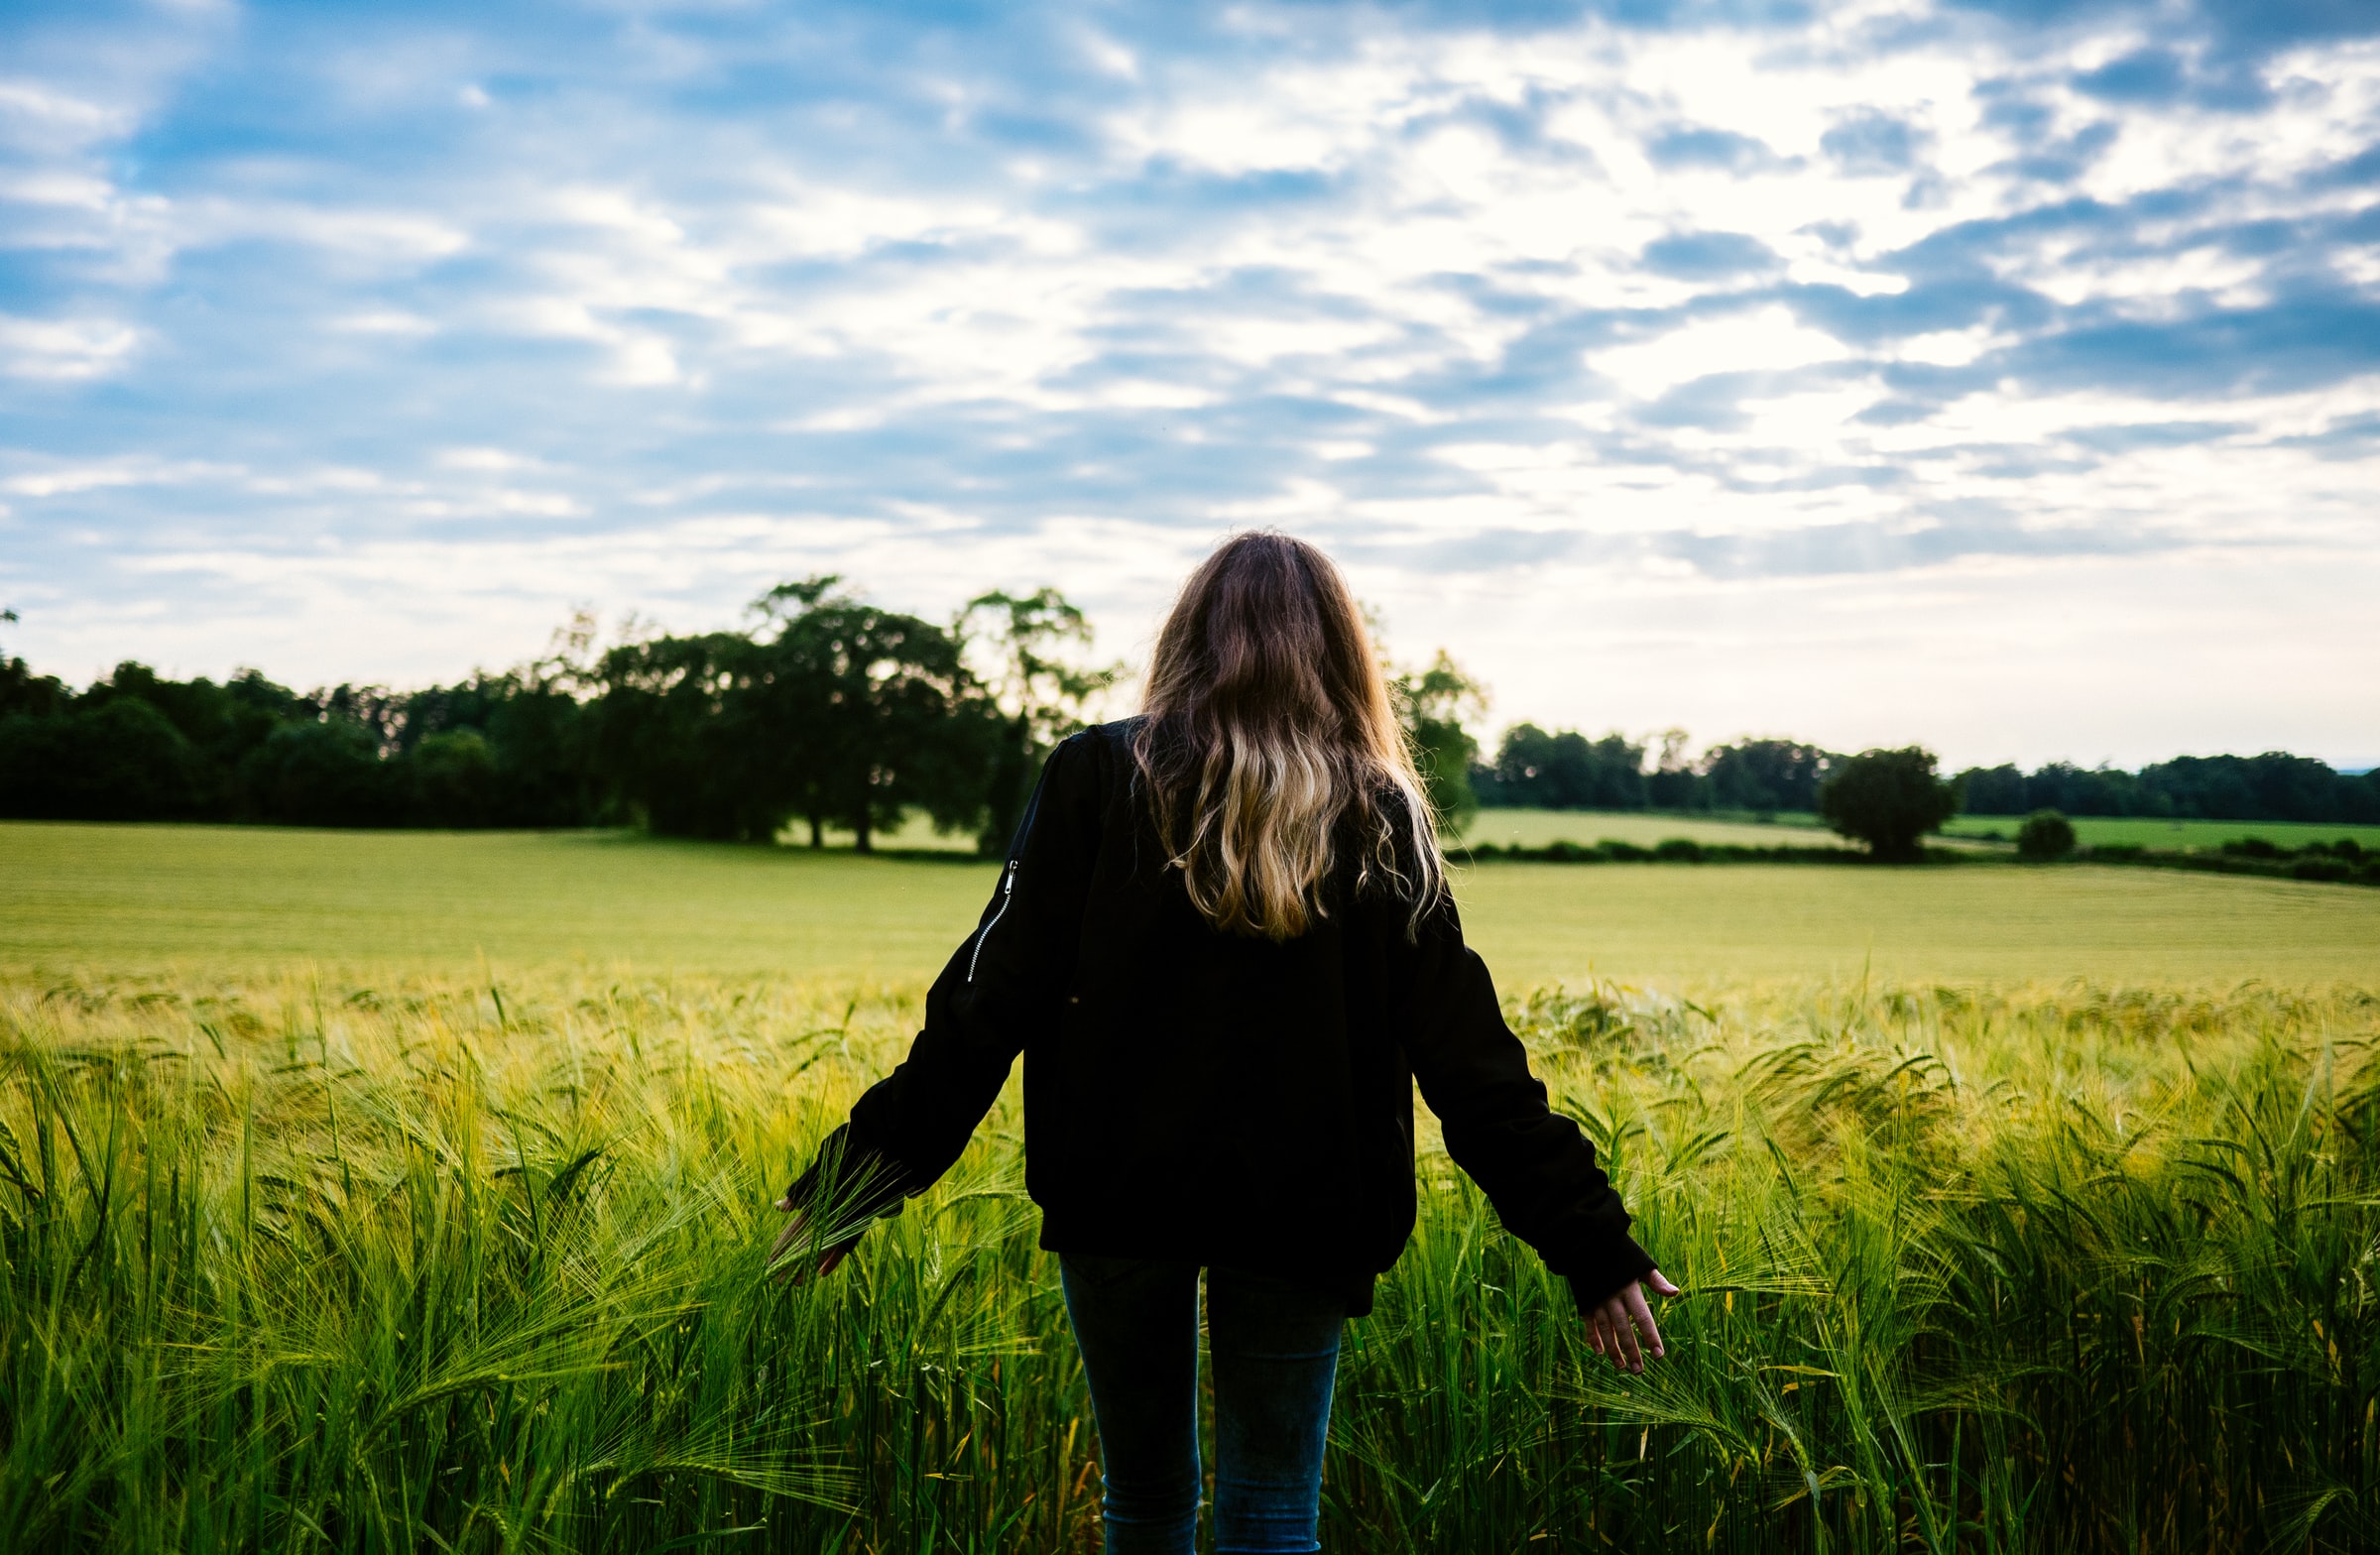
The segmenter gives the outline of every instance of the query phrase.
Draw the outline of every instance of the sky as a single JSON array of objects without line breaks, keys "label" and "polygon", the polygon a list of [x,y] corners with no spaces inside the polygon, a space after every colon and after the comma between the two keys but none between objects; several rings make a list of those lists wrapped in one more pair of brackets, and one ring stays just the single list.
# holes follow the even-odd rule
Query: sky
[{"label": "sky", "polygon": [[0,649],[80,683],[128,657],[176,673],[418,685],[526,660],[580,606],[617,631],[729,627],[774,581],[835,571],[883,604],[943,619],[984,588],[1055,585],[1093,614],[1102,654],[1139,660],[1180,576],[1227,532],[1273,525],[1334,553],[1408,662],[1445,648],[1493,694],[1486,724],[1798,737],[1845,750],[1922,741],[1954,765],[2288,749],[2361,767],[2380,755],[2380,7],[2367,0],[2100,0],[1811,5],[1782,0],[1333,4],[233,4],[12,1],[0,14]]}]

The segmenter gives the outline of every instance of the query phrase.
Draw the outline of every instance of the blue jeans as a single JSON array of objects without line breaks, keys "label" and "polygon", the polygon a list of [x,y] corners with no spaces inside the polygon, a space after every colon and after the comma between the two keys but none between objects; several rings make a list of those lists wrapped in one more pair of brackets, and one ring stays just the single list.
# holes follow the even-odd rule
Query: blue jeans
[{"label": "blue jeans", "polygon": [[[1198,1267],[1190,1262],[1061,1256],[1061,1273],[1070,1319],[1083,1355],[1101,1442],[1107,1555],[1193,1555],[1202,1485],[1197,1426]],[[1322,1466],[1345,1306],[1339,1299],[1275,1277],[1222,1267],[1207,1270],[1207,1318],[1216,1410],[1215,1552],[1314,1552],[1316,1541]]]}]

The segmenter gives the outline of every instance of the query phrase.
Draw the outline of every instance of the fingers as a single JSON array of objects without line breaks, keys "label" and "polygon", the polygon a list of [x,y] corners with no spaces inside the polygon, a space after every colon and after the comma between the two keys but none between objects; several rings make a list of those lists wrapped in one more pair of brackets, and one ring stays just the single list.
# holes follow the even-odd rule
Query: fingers
[{"label": "fingers", "polygon": [[1623,1369],[1633,1374],[1642,1374],[1643,1359],[1636,1332],[1630,1320],[1630,1316],[1621,1297],[1615,1296],[1606,1305],[1607,1320],[1617,1336],[1618,1342],[1617,1348]]},{"label": "fingers", "polygon": [[772,1266],[803,1236],[808,1227],[807,1216],[798,1215],[782,1229],[771,1247],[767,1261]]},{"label": "fingers", "polygon": [[1587,1315],[1588,1338],[1596,1353],[1607,1360],[1618,1370],[1641,1375],[1647,1352],[1654,1359],[1665,1358],[1665,1347],[1643,1289],[1648,1282],[1656,1294],[1675,1295],[1680,1291],[1655,1269],[1649,1272],[1643,1282],[1632,1282]]},{"label": "fingers", "polygon": [[1664,1348],[1656,1323],[1645,1299],[1640,1283],[1632,1283],[1618,1296],[1636,1336],[1640,1336],[1643,1344],[1655,1359],[1663,1358]]}]

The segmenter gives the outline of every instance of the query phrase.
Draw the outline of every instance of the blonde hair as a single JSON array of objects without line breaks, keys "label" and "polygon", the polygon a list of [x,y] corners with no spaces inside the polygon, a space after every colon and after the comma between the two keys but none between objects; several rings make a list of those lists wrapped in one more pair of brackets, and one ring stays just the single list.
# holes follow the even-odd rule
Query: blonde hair
[{"label": "blonde hair", "polygon": [[1220,930],[1281,941],[1301,935],[1327,908],[1320,895],[1344,836],[1359,848],[1357,891],[1383,884],[1410,900],[1409,935],[1444,889],[1444,866],[1428,804],[1358,604],[1334,564],[1314,546],[1275,532],[1253,532],[1227,539],[1186,581],[1156,640],[1132,755],[1171,867],[1182,869],[1192,904]]}]

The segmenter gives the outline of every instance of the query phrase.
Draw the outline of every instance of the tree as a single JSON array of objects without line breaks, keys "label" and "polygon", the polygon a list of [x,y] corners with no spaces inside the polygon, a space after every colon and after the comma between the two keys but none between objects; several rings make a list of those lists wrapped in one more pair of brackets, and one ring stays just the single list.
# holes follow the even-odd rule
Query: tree
[{"label": "tree", "polygon": [[592,670],[602,689],[593,706],[596,766],[638,821],[660,835],[769,842],[793,809],[772,768],[782,761],[756,723],[751,699],[739,696],[758,672],[754,643],[739,633],[712,633],[688,638],[663,637],[618,645],[602,655]]},{"label": "tree", "polygon": [[1782,738],[1746,739],[1714,748],[1706,757],[1704,769],[1712,807],[1769,813],[1780,811],[1815,811],[1819,785],[1841,757],[1817,747]]},{"label": "tree", "polygon": [[348,718],[327,718],[279,724],[243,762],[242,782],[267,820],[299,825],[346,827],[399,825],[406,819],[407,804],[391,767],[383,761],[373,730]]},{"label": "tree", "polygon": [[913,616],[880,609],[836,590],[839,578],[816,576],[771,590],[754,607],[780,627],[761,655],[768,694],[757,688],[747,700],[766,727],[785,795],[809,821],[814,845],[825,821],[851,828],[860,851],[871,851],[875,831],[897,824],[905,808],[922,807],[942,829],[980,826],[986,803],[983,776],[996,757],[998,712],[964,664],[958,635]]},{"label": "tree", "polygon": [[1440,829],[1450,835],[1460,835],[1480,806],[1468,775],[1479,753],[1478,741],[1464,728],[1464,720],[1484,716],[1487,704],[1486,689],[1466,674],[1442,648],[1426,669],[1398,672],[1390,678],[1390,695]]},{"label": "tree", "polygon": [[1686,730],[1674,727],[1662,732],[1660,752],[1654,770],[1646,778],[1646,791],[1649,804],[1655,808],[1683,810],[1692,807],[1701,786],[1700,778],[1685,754],[1689,736]]},{"label": "tree", "polygon": [[[43,718],[57,716],[70,704],[71,696],[58,676],[35,676],[24,658],[0,655],[0,718],[21,713]],[[0,609],[0,624],[15,624],[19,618],[13,609]]]},{"label": "tree", "polygon": [[179,819],[197,812],[203,793],[198,755],[170,719],[144,699],[127,697],[49,718],[19,712],[0,721],[0,814],[36,818],[106,820]]},{"label": "tree", "polygon": [[1969,768],[1958,776],[1965,813],[1983,815],[2017,815],[2025,812],[2027,787],[2024,774],[2014,764],[2004,764],[1990,769]]},{"label": "tree", "polygon": [[476,728],[441,731],[422,738],[406,757],[413,794],[412,818],[424,825],[451,828],[487,827],[498,811],[500,778],[494,749]]},{"label": "tree", "polygon": [[952,629],[964,646],[979,646],[984,662],[978,676],[998,708],[1002,734],[987,785],[984,823],[978,839],[979,852],[994,856],[1009,846],[1043,758],[1059,741],[1083,726],[1088,702],[1117,684],[1127,672],[1123,663],[1086,668],[1060,656],[1066,648],[1088,649],[1094,637],[1088,619],[1055,588],[1047,587],[1019,597],[995,589],[969,602]]},{"label": "tree", "polygon": [[2065,816],[2055,809],[2044,808],[2034,811],[2019,829],[2016,840],[2019,857],[2028,861],[2047,862],[2063,858],[2073,853],[2078,843],[2075,829]]},{"label": "tree", "polygon": [[1871,749],[1844,761],[1819,789],[1819,814],[1841,835],[1866,843],[1874,859],[1907,863],[1922,858],[1921,836],[1936,830],[1959,810],[1957,788],[1939,778],[1934,754],[1914,746],[1895,750]]},{"label": "tree", "polygon": [[1525,721],[1507,730],[1499,744],[1494,766],[1475,769],[1474,783],[1482,804],[1562,809],[1639,810],[1645,806],[1644,746],[1614,732],[1593,742],[1577,731],[1547,732]]}]

